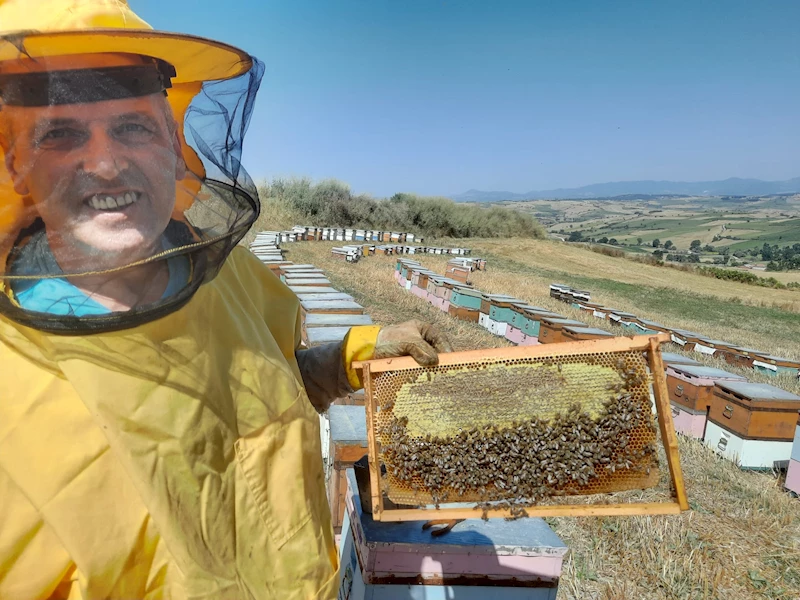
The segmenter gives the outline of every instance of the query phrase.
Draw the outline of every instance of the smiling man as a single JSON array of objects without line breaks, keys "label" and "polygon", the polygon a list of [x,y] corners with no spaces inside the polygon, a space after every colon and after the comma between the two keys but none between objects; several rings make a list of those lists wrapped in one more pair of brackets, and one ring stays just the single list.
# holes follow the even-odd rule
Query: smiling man
[{"label": "smiling man", "polygon": [[353,360],[410,354],[423,364],[434,364],[450,344],[433,328],[420,322],[352,329],[343,343],[302,350],[298,298],[249,252],[236,246],[260,212],[256,190],[240,164],[243,137],[264,67],[242,50],[209,40],[151,30],[122,0],[0,0],[0,359],[0,598],[336,598],[338,564],[323,480],[318,415],[334,399],[360,386]]}]

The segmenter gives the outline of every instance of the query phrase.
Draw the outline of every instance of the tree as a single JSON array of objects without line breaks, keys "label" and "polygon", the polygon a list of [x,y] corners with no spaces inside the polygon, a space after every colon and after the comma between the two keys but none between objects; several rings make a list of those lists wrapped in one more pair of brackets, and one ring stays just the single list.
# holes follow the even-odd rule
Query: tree
[{"label": "tree", "polygon": [[703,251],[708,252],[710,253],[715,251],[715,248],[709,244],[707,244],[703,247]]},{"label": "tree", "polygon": [[652,241],[652,247],[657,248],[660,246],[660,240],[657,238]]},{"label": "tree", "polygon": [[694,240],[690,243],[690,250],[694,251],[698,251],[700,248],[702,244],[701,240],[698,239]]},{"label": "tree", "polygon": [[766,271],[780,271],[780,267],[776,262],[772,261],[770,261],[766,266]]},{"label": "tree", "polygon": [[659,260],[662,260],[664,255],[664,252],[661,250],[657,250],[653,252],[652,255]]},{"label": "tree", "polygon": [[570,234],[570,235],[568,239],[569,242],[579,242],[583,240],[582,232],[580,231],[575,231]]},{"label": "tree", "polygon": [[773,253],[772,249],[769,244],[765,242],[762,248],[761,253],[762,259],[767,261],[771,261],[773,257]]},{"label": "tree", "polygon": [[601,244],[605,244],[609,242],[608,237],[604,236],[597,240],[597,242]]},{"label": "tree", "polygon": [[608,240],[608,243],[612,245],[618,245],[618,240],[617,242],[616,238],[612,238]]},{"label": "tree", "polygon": [[664,248],[669,250],[670,249],[674,248],[674,245],[672,241],[671,240],[667,240],[664,244]]},{"label": "tree", "polygon": [[638,245],[642,245],[643,239],[644,238],[638,237],[637,238],[637,243]]}]

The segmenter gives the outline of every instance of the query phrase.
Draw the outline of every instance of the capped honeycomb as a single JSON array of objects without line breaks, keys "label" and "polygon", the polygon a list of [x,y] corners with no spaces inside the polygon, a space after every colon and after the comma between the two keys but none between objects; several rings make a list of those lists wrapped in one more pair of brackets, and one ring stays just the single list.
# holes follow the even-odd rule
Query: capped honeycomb
[{"label": "capped honeycomb", "polygon": [[525,506],[532,506],[552,496],[586,495],[652,487],[659,483],[655,420],[651,409],[649,372],[642,352],[628,351],[561,356],[505,358],[427,368],[420,367],[372,374],[371,385],[375,432],[381,462],[387,467],[381,489],[396,504],[418,506],[454,502],[474,503],[485,510],[502,505],[523,516]]}]

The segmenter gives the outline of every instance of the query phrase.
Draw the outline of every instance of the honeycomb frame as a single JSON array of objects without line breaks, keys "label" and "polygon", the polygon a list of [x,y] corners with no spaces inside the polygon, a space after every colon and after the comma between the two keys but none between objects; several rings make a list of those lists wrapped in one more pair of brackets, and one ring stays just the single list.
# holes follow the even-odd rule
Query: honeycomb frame
[{"label": "honeycomb frame", "polygon": [[[537,516],[592,516],[648,514],[676,514],[688,507],[669,404],[660,345],[670,340],[668,334],[660,334],[444,354],[436,367],[424,368],[408,357],[358,362],[364,381],[373,518],[380,521]],[[571,369],[594,369],[593,379],[600,379],[598,369],[616,369],[622,384],[605,386],[609,397],[601,406],[577,403],[553,408],[551,420],[524,419],[525,410],[514,413],[515,400],[501,403],[506,408],[493,416],[494,424],[478,422],[477,427],[463,427],[474,423],[477,414],[447,418],[447,407],[436,415],[426,396],[433,385],[448,385],[447,377],[466,378],[459,385],[469,384],[473,373],[499,365],[510,372],[518,366],[537,367],[538,383],[547,382]],[[435,468],[427,470],[418,466],[442,465],[442,453],[449,457],[455,445],[476,444],[488,449],[516,434],[526,439],[540,439],[544,427],[549,435],[567,422],[573,428],[575,418],[580,422],[581,449],[591,466],[565,480],[566,464],[553,460],[546,480],[537,480],[539,487],[524,486],[513,471],[487,484],[484,468],[482,481],[463,483],[454,475],[443,483]],[[655,456],[656,434],[651,412],[649,394],[651,382],[656,406],[656,419],[669,467],[672,501],[610,503],[599,494],[652,487],[658,480],[658,465]],[[606,421],[617,428],[622,421],[623,455],[611,448],[609,435],[593,441],[586,438],[586,431],[602,431]],[[594,503],[577,504],[566,502],[562,498],[578,496],[583,500],[594,496]],[[413,413],[432,414],[434,418],[414,423]],[[419,428],[421,423],[441,428],[432,435]],[[643,417],[644,396],[651,434]],[[513,385],[506,385],[505,394],[513,398]],[[458,507],[440,507],[447,502],[459,503]],[[399,391],[402,399],[394,415]],[[448,468],[445,473],[452,474],[458,469]]]}]

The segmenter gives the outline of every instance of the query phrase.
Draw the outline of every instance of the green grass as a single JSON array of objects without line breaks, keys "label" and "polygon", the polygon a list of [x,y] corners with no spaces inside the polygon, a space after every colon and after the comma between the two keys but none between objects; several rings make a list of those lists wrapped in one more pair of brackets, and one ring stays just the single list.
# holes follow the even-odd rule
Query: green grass
[{"label": "green grass", "polygon": [[[601,277],[579,276],[552,269],[525,264],[490,254],[486,258],[493,267],[501,267],[520,276],[533,275],[546,278],[594,293],[610,295],[623,298],[646,312],[660,314],[666,325],[673,319],[690,319],[721,327],[750,331],[771,337],[776,341],[792,345],[800,338],[800,319],[797,314],[774,308],[758,307],[725,300],[713,296],[684,292],[678,293],[673,289],[629,284]],[[679,272],[672,274],[665,270],[665,276],[679,276]]]}]

